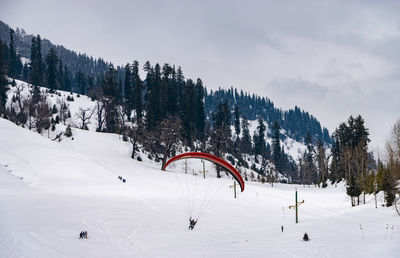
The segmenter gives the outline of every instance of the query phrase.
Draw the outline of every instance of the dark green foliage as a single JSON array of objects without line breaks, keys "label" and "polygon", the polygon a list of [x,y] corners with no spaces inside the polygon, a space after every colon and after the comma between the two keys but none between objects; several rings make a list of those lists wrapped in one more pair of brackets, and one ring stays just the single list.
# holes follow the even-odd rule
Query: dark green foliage
[{"label": "dark green foliage", "polygon": [[128,62],[125,67],[125,71],[124,90],[124,106],[125,112],[129,121],[131,120],[131,113],[134,108],[134,104],[135,104],[134,99],[132,78],[132,74],[131,67]]},{"label": "dark green foliage", "polygon": [[182,88],[181,99],[181,114],[184,130],[184,135],[188,143],[191,144],[194,139],[202,139],[204,131],[205,124],[204,109],[203,94],[204,90],[201,80],[197,80],[196,85],[192,80],[188,79],[185,84],[181,84]]},{"label": "dark green foliage", "polygon": [[117,78],[117,72],[114,67],[110,66],[103,80],[102,85],[102,90],[104,95],[100,102],[103,102],[105,114],[105,124],[108,132],[116,133],[120,128],[120,124],[118,111],[118,107],[119,101],[118,103],[119,86]]},{"label": "dark green foliage", "polygon": [[62,61],[63,60],[59,59],[58,64],[58,66],[56,76],[57,87],[55,88],[59,89],[64,90],[65,86],[64,79],[64,71]]},{"label": "dark green foliage", "polygon": [[234,109],[234,121],[235,133],[237,137],[238,138],[241,131],[240,122],[240,116],[239,107],[236,103]]},{"label": "dark green foliage", "polygon": [[71,76],[72,78],[71,74],[66,65],[64,65],[63,76],[63,88],[61,88],[65,91],[71,92],[72,91],[71,82]]},{"label": "dark green foliage", "polygon": [[52,48],[46,57],[47,71],[47,85],[50,90],[50,93],[53,93],[57,88],[57,70],[58,58],[56,54],[54,49]]},{"label": "dark green foliage", "polygon": [[368,143],[370,142],[368,129],[365,127],[363,118],[359,115],[356,119],[352,116],[349,117],[348,121],[340,124],[333,134],[334,138],[334,144],[332,148],[331,178],[334,181],[338,181],[344,178],[347,180],[349,185],[352,186],[354,180],[357,182],[358,186],[361,190],[360,195],[365,189],[366,177],[371,155],[368,154]]},{"label": "dark green foliage", "polygon": [[152,68],[149,62],[146,62],[144,69],[147,73],[145,82],[147,87],[147,91],[145,96],[146,104],[146,125],[149,130],[153,130],[161,122],[163,114],[161,111],[161,73],[159,64],[156,64],[154,68]]},{"label": "dark green foliage", "polygon": [[22,80],[27,81],[29,81],[29,67],[27,63],[26,62],[23,66],[22,75]]},{"label": "dark green foliage", "polygon": [[[211,152],[218,157],[220,157],[229,150],[229,146],[231,146],[231,128],[230,130],[231,113],[229,109],[229,106],[227,102],[219,103],[215,112],[213,115],[213,128],[211,133],[210,142]],[[217,177],[220,177],[220,169],[217,165]]]},{"label": "dark green foliage", "polygon": [[8,75],[13,78],[17,78],[21,75],[23,67],[22,63],[18,54],[17,54],[14,37],[14,30],[10,28],[9,32],[10,38],[9,50],[8,59],[9,66]]},{"label": "dark green foliage", "polygon": [[72,135],[72,131],[70,125],[68,125],[64,134],[66,137],[71,137]]},{"label": "dark green foliage", "polygon": [[311,137],[312,136],[308,133],[306,137],[306,145],[307,149],[303,155],[302,161],[302,165],[300,169],[300,173],[301,183],[310,185],[311,184],[316,184],[318,180],[317,168],[316,167],[314,161],[314,148],[313,143]]},{"label": "dark green foliage", "polygon": [[386,168],[385,170],[384,168],[383,180],[382,185],[382,189],[385,193],[385,198],[386,206],[388,207],[392,206],[395,200],[396,186],[396,181],[392,174],[390,170]]},{"label": "dark green foliage", "polygon": [[266,144],[265,137],[266,125],[265,127],[264,122],[260,117],[258,120],[257,132],[254,143],[254,152],[256,155],[260,155],[264,156],[266,152]]},{"label": "dark green foliage", "polygon": [[204,98],[204,92],[205,90],[202,81],[198,78],[195,86],[195,90],[194,105],[193,107],[195,111],[194,124],[196,129],[196,133],[197,139],[203,139],[204,134],[205,122]]},{"label": "dark green foliage", "polygon": [[75,76],[76,83],[78,91],[80,94],[84,95],[86,94],[87,84],[86,78],[84,74],[83,74],[80,69]]},{"label": "dark green foliage", "polygon": [[211,91],[205,95],[205,112],[207,116],[211,116],[211,114],[220,101],[227,100],[231,105],[232,110],[234,104],[239,106],[242,116],[246,116],[250,120],[256,120],[257,118],[261,118],[268,123],[268,127],[272,127],[274,121],[279,123],[281,128],[286,130],[288,136],[300,142],[305,142],[306,133],[309,131],[313,138],[319,139],[323,139],[325,143],[330,143],[331,141],[328,130],[326,128],[322,128],[318,120],[307,112],[303,111],[297,106],[293,109],[284,111],[275,107],[272,101],[267,98],[258,96],[254,94],[251,95],[246,92],[237,92],[237,89],[231,88],[227,90],[220,89],[216,91]]},{"label": "dark green foliage", "polygon": [[278,123],[279,122],[274,122],[272,129],[272,160],[276,167],[278,171],[281,171],[280,162],[281,164],[281,154],[280,135],[280,127]]},{"label": "dark green foliage", "polygon": [[251,138],[249,130],[249,124],[248,120],[244,117],[243,116],[242,125],[242,137],[240,141],[240,151],[243,153],[249,154],[251,152],[252,146]]},{"label": "dark green foliage", "polygon": [[40,35],[37,35],[37,37],[32,37],[31,53],[30,74],[30,80],[33,85],[38,86],[39,86],[43,85],[44,69],[43,59],[41,49],[41,40]]},{"label": "dark green foliage", "polygon": [[235,165],[235,161],[233,156],[232,155],[228,155],[227,158],[227,159],[230,163],[230,164],[234,166]]},{"label": "dark green foliage", "polygon": [[347,183],[346,192],[351,198],[352,204],[352,206],[355,206],[355,202],[354,197],[357,197],[361,195],[362,191],[359,183],[357,179],[353,174],[348,181]]},{"label": "dark green foliage", "polygon": [[136,112],[136,119],[140,122],[142,119],[144,107],[142,94],[143,88],[143,83],[139,75],[139,65],[138,61],[134,61],[132,65],[132,76],[133,92],[133,96],[132,100],[134,103],[134,108]]},{"label": "dark green foliage", "polygon": [[52,108],[52,114],[56,114],[58,111],[58,110],[55,104],[54,104]]},{"label": "dark green foliage", "polygon": [[[102,58],[96,59],[85,54],[80,54],[75,51],[71,51],[60,45],[55,45],[46,39],[42,39],[41,42],[41,51],[44,57],[49,53],[51,48],[53,48],[57,54],[59,58],[63,60],[63,65],[66,65],[72,74],[76,74],[80,69],[85,75],[87,78],[90,74],[95,78],[101,75],[104,75],[110,63],[105,62]],[[31,58],[31,39],[33,35],[26,34],[24,30],[17,28],[13,34],[13,38],[15,43],[15,47],[18,53],[17,56],[17,60],[20,66],[19,71],[22,70],[22,78],[29,80],[29,70],[27,65],[22,66],[22,62],[18,61],[19,57]],[[0,39],[7,44],[11,44],[11,39],[9,35],[9,30],[11,29],[8,25],[1,21],[0,22],[0,29],[2,33],[0,33]],[[75,90],[76,86],[74,81],[71,85]],[[43,67],[43,77],[44,75],[44,65]],[[62,90],[62,85],[60,87]]]},{"label": "dark green foliage", "polygon": [[5,112],[5,106],[7,99],[7,91],[9,90],[8,83],[7,78],[6,80],[7,70],[6,56],[7,54],[7,46],[0,41],[0,114],[4,114]]}]

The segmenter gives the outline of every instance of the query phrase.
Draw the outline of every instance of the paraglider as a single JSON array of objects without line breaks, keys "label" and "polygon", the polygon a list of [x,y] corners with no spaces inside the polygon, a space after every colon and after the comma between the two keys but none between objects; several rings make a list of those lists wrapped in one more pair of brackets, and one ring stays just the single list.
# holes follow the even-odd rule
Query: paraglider
[{"label": "paraglider", "polygon": [[[203,179],[196,178],[197,173],[193,173],[193,180],[181,178],[181,180],[187,182],[182,185],[179,179],[180,177],[176,174],[176,179],[182,190],[182,198],[188,203],[189,221],[189,230],[193,230],[200,216],[210,205],[217,194],[222,188],[225,185],[224,180],[217,180],[219,183],[212,179],[203,181],[205,177],[204,159],[222,167],[228,173],[232,176],[235,181],[235,185],[239,185],[242,193],[245,186],[244,181],[239,172],[229,163],[221,158],[215,156],[207,153],[195,152],[189,152],[187,153],[180,154],[168,160],[162,168],[163,172],[173,162],[181,160],[185,160],[185,170],[187,170],[187,166],[186,159],[201,159],[203,163]],[[203,182],[208,185],[202,188],[198,187],[198,182]],[[204,193],[196,194],[196,191],[200,191],[204,189]],[[200,199],[197,206],[195,203],[196,198]],[[189,181],[191,181],[193,185],[188,185]]]},{"label": "paraglider", "polygon": [[233,177],[238,183],[241,189],[241,192],[245,191],[244,190],[245,184],[244,186],[244,181],[239,172],[230,164],[224,160],[211,154],[198,152],[187,152],[189,153],[184,153],[176,156],[167,161],[165,165],[161,169],[165,171],[166,168],[173,162],[178,160],[191,158],[204,159],[219,165],[226,169],[226,171],[232,175]]}]

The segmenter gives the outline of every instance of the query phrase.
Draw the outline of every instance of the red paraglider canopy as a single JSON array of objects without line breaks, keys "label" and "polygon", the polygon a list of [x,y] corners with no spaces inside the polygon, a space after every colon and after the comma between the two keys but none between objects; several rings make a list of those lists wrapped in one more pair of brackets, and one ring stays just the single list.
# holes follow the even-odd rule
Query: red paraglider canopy
[{"label": "red paraglider canopy", "polygon": [[168,160],[162,169],[163,170],[165,170],[168,165],[177,160],[191,158],[204,159],[219,165],[225,168],[234,178],[238,183],[240,185],[242,193],[244,190],[244,181],[240,174],[231,164],[220,158],[213,155],[207,153],[195,152],[190,152],[186,153],[180,154]]}]

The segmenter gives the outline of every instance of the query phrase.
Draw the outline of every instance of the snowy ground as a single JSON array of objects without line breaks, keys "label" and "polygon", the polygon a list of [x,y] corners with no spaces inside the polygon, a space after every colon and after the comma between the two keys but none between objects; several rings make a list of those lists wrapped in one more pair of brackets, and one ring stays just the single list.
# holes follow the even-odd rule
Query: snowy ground
[{"label": "snowy ground", "polygon": [[[8,121],[0,118],[0,257],[400,257],[400,218],[392,208],[380,207],[376,210],[371,196],[366,204],[351,208],[342,185],[326,189],[298,186],[299,199],[306,202],[300,206],[300,223],[296,225],[293,211],[287,208],[294,202],[295,185],[248,183],[244,192],[234,199],[230,187],[233,181],[226,177],[218,180],[213,177],[213,167],[207,164],[207,180],[202,179],[198,171],[203,167],[199,160],[188,162],[188,175],[184,174],[184,162],[179,162],[165,172],[161,172],[159,163],[151,162],[144,157],[144,163],[130,159],[130,145],[120,140],[117,135],[98,133],[73,129],[74,139],[65,139],[61,142],[53,142],[38,134],[16,126]],[[207,192],[210,186],[218,190],[197,224],[194,231],[187,230],[189,211],[192,204],[187,202],[191,193]],[[81,230],[88,230],[89,239],[77,239]],[[311,241],[305,242],[301,240],[304,231],[309,234]],[[198,194],[193,205],[201,205],[202,194]],[[125,185],[118,179],[118,175],[128,179]],[[282,224],[286,230],[282,233],[280,228]],[[363,226],[363,236],[359,225]],[[199,175],[193,177],[193,171]],[[389,223],[389,230],[384,229]]]}]

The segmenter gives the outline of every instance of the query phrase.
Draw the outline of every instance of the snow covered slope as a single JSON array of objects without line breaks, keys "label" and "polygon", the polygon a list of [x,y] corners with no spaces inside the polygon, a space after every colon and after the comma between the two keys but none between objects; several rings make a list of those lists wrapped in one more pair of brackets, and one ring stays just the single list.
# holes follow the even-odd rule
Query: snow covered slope
[{"label": "snow covered slope", "polygon": [[[231,186],[232,180],[226,177],[217,180],[213,175],[212,166],[208,166],[207,180],[192,175],[190,171],[197,173],[203,167],[199,160],[188,163],[188,174],[184,174],[184,163],[177,163],[166,172],[160,171],[160,164],[147,160],[144,156],[144,163],[130,159],[130,146],[115,135],[73,129],[74,139],[65,139],[61,142],[53,142],[37,134],[17,126],[6,120],[0,118],[0,257],[400,257],[400,219],[391,208],[374,208],[373,200],[369,199],[367,204],[352,208],[342,185],[325,189],[297,186],[300,200],[304,199],[305,203],[300,206],[300,224],[294,223],[294,211],[287,208],[294,203],[294,185],[275,184],[273,188],[269,184],[247,183],[245,191],[233,200]],[[188,230],[188,205],[183,197],[190,181],[196,182],[195,187],[200,191],[209,186],[222,185],[212,204],[200,218],[193,232]],[[88,230],[89,239],[77,239],[81,230]],[[312,240],[306,243],[300,239],[306,231]],[[127,178],[125,185],[118,179],[118,175]],[[284,232],[279,228],[284,225]],[[390,229],[385,229],[387,223]]]}]

